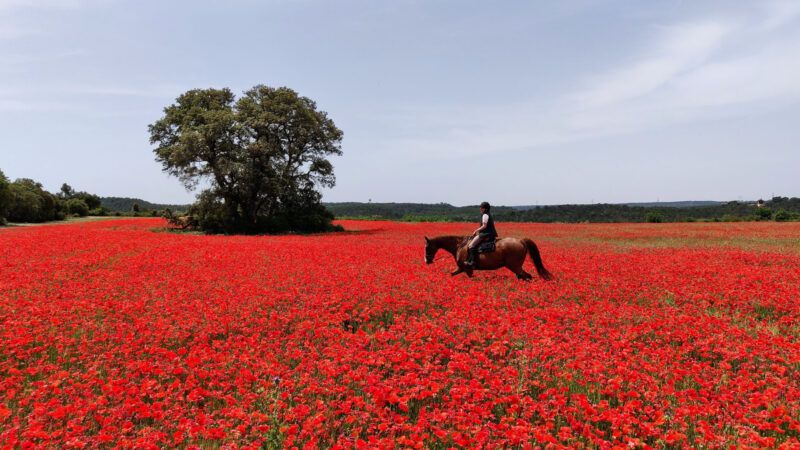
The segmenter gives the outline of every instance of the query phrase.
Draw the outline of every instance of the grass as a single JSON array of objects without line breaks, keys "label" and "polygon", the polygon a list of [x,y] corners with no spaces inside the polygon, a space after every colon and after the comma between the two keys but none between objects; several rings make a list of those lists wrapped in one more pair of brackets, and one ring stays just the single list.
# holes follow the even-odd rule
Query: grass
[{"label": "grass", "polygon": [[35,223],[25,222],[10,222],[6,225],[0,227],[1,228],[11,228],[50,225],[60,225],[107,220],[120,219],[120,217],[112,216],[88,216],[84,217],[72,217],[62,220]]}]

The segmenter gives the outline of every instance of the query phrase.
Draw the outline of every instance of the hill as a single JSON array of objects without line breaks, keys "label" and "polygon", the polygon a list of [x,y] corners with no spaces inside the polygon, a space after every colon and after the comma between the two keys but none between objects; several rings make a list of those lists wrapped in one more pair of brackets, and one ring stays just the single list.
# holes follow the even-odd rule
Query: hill
[{"label": "hill", "polygon": [[[715,201],[678,201],[674,202],[650,202],[628,203],[623,204],[629,206],[652,207],[672,207],[681,208],[703,206],[713,206],[726,203],[727,202]],[[754,201],[746,201],[745,203],[754,203]]]},{"label": "hill", "polygon": [[[605,204],[527,206],[492,206],[492,213],[498,221],[515,222],[564,222],[568,223],[591,222],[645,222],[649,214],[667,222],[702,220],[755,220],[757,214],[763,214],[759,218],[765,219],[781,210],[800,215],[800,198],[775,197],[765,203],[760,211],[753,202],[732,201],[728,202],[702,201],[669,202],[661,203]],[[477,221],[478,205],[458,207],[446,203],[432,204],[404,203],[323,203],[338,218],[353,218],[387,220],[426,221]]]},{"label": "hill", "polygon": [[[444,203],[431,204],[411,203],[371,203],[343,202],[341,203],[324,203],[322,204],[338,218],[349,217],[374,218],[378,219],[395,220],[440,221],[468,221],[473,220],[477,210],[477,206],[469,206],[459,207]],[[492,208],[495,214],[513,211],[514,207],[500,206]]]},{"label": "hill", "polygon": [[[650,202],[628,203],[623,203],[618,205],[646,207],[683,207],[706,206],[716,205],[726,203],[719,201],[676,201],[674,202]],[[527,210],[547,206],[561,206],[559,205],[521,205],[517,206],[512,206],[512,208],[520,210]]]},{"label": "hill", "polygon": [[[682,201],[677,202],[610,204],[493,206],[492,211],[497,221],[514,222],[570,223],[591,222],[645,222],[648,214],[659,216],[664,222],[673,222],[699,220],[755,220],[757,213],[769,212],[766,218],[782,210],[790,212],[790,217],[800,216],[800,198],[774,197],[764,204],[765,210],[759,211],[753,202]],[[431,222],[472,222],[477,220],[478,206],[456,206],[446,203],[427,204],[421,203],[389,203],[327,202],[322,204],[339,219],[355,218],[361,219]],[[152,203],[141,199],[114,197],[101,197],[101,204],[113,212],[131,212],[134,202],[138,204],[141,211],[156,211],[169,208],[173,211],[186,211],[190,205]]]},{"label": "hill", "polygon": [[132,209],[134,204],[138,204],[141,211],[149,211],[162,210],[169,207],[172,211],[186,211],[190,205],[186,204],[182,205],[172,204],[162,204],[152,203],[138,198],[116,197],[101,197],[101,206],[105,207],[113,212],[130,212]]}]

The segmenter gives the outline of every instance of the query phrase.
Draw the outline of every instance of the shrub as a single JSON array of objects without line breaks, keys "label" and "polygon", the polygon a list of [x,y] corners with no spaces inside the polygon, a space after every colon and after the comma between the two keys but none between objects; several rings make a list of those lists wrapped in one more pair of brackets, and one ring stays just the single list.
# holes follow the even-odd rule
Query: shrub
[{"label": "shrub", "polygon": [[649,223],[661,223],[665,220],[662,214],[657,212],[648,212],[645,217],[645,221]]},{"label": "shrub", "polygon": [[92,209],[89,211],[89,215],[94,216],[106,216],[109,214],[110,210],[104,206],[100,206],[102,207]]},{"label": "shrub", "polygon": [[85,201],[81,199],[73,197],[66,201],[67,209],[69,214],[73,214],[82,217],[86,217],[89,213],[89,208]]},{"label": "shrub", "polygon": [[743,221],[743,218],[738,216],[734,216],[729,214],[725,214],[720,220],[723,222],[739,222]]},{"label": "shrub", "polygon": [[772,212],[770,208],[764,207],[757,207],[755,211],[756,220],[770,220],[772,217]]},{"label": "shrub", "polygon": [[796,220],[798,215],[794,213],[788,211],[782,208],[776,212],[774,216],[774,220],[780,222]]}]

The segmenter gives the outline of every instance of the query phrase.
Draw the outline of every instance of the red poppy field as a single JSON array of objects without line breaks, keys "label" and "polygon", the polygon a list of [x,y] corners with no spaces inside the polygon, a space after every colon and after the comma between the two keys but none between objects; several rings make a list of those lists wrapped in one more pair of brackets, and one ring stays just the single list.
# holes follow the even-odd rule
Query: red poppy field
[{"label": "red poppy field", "polygon": [[509,448],[800,447],[800,223],[611,224],[607,225],[498,224],[502,236],[532,237],[555,280],[522,282],[506,269],[452,277],[453,259],[440,252],[434,265],[423,264],[424,236],[470,233],[474,224],[418,224],[383,222],[342,222],[348,232],[308,236],[206,236],[152,231],[165,226],[160,219],[130,219],[0,230],[0,447],[367,448]]}]

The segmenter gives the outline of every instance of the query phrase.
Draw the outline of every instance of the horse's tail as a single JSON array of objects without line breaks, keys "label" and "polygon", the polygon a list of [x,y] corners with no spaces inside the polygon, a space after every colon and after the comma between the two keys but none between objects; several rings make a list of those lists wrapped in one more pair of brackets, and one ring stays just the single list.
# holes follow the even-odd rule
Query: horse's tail
[{"label": "horse's tail", "polygon": [[524,238],[523,241],[534,264],[537,272],[541,278],[545,280],[549,280],[553,279],[553,275],[544,267],[538,248],[534,242],[528,238]]}]

